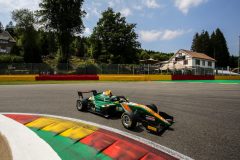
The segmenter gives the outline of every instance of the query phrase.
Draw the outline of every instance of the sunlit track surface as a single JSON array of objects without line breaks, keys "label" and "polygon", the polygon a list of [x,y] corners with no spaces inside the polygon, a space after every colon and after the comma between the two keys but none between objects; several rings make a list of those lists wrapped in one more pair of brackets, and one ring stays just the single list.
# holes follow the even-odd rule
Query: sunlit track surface
[{"label": "sunlit track surface", "polygon": [[[81,119],[94,122],[122,130],[130,133],[150,140],[189,156],[195,159],[239,159],[240,139],[239,135],[240,131],[239,119],[240,115],[240,85],[207,84],[177,83],[145,82],[114,82],[108,83],[103,82],[101,83],[89,83],[50,85],[30,85],[0,86],[0,112],[16,112],[37,113],[57,115]],[[109,120],[99,116],[88,113],[83,113],[76,111],[75,102],[77,98],[77,90],[89,90],[94,89],[100,90],[111,89],[115,95],[123,95],[127,97],[132,101],[145,104],[154,103],[159,106],[159,109],[168,113],[174,116],[176,121],[171,130],[168,130],[160,136],[157,136],[149,133],[139,126],[133,131],[129,131],[123,128],[119,119],[113,119]]]}]

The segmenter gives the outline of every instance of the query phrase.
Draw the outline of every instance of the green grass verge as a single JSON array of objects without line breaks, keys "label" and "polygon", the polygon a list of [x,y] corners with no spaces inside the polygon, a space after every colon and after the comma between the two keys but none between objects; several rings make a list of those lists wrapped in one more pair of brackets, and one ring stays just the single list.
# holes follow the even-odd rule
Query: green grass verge
[{"label": "green grass verge", "polygon": [[[69,84],[92,83],[110,83],[123,82],[127,83],[132,82],[145,82],[143,81],[97,81],[99,80],[93,81],[88,80],[84,81],[0,81],[0,85],[23,85],[40,84]],[[159,81],[157,82],[170,83],[203,83],[207,83],[224,84],[240,84],[240,80],[177,80],[173,81],[169,80],[171,81]],[[149,81],[144,81],[147,82]]]},{"label": "green grass verge", "polygon": [[223,84],[240,84],[240,80],[176,80],[171,82],[187,83],[208,83]]}]

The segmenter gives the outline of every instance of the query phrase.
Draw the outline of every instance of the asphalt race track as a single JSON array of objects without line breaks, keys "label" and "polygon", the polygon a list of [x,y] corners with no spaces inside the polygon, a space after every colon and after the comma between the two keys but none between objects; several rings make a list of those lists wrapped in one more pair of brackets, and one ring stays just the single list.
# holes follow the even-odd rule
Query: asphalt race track
[{"label": "asphalt race track", "polygon": [[[189,83],[175,83],[153,82],[100,82],[96,83],[90,82],[83,82],[78,84],[61,84],[39,85],[0,85],[0,112],[14,112],[37,113],[65,116],[89,121],[101,124],[122,130],[153,141],[170,148],[195,159],[240,159],[240,126],[239,122],[240,114],[240,85],[228,84]],[[159,106],[159,109],[168,113],[174,116],[176,122],[171,129],[166,131],[160,136],[154,135],[147,132],[140,126],[133,131],[129,131],[123,128],[120,119],[116,118],[111,120],[89,113],[77,112],[75,105],[77,97],[77,90],[90,90],[95,89],[102,91],[110,88],[115,95],[124,95],[132,101],[145,104],[154,103]]]}]

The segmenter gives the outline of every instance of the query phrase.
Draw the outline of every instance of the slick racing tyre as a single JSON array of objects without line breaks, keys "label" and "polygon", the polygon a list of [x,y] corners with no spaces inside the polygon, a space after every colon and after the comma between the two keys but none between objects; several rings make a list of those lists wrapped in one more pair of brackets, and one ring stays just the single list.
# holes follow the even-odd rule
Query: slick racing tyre
[{"label": "slick racing tyre", "polygon": [[77,102],[76,106],[78,111],[85,111],[87,107],[88,102],[86,101],[88,100],[85,99],[81,100],[77,100]]},{"label": "slick racing tyre", "polygon": [[83,110],[82,101],[81,100],[77,100],[76,106],[78,111],[82,111]]},{"label": "slick racing tyre", "polygon": [[121,121],[123,126],[127,129],[131,129],[135,127],[136,127],[137,123],[137,121],[135,120],[133,115],[128,113],[124,112],[121,117]]}]

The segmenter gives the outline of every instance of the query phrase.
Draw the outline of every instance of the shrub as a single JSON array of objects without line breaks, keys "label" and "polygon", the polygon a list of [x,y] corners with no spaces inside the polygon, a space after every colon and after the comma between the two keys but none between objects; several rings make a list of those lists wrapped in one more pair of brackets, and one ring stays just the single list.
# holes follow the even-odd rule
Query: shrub
[{"label": "shrub", "polygon": [[0,63],[20,63],[24,62],[24,61],[23,57],[14,55],[2,55],[4,54],[0,55]]}]

